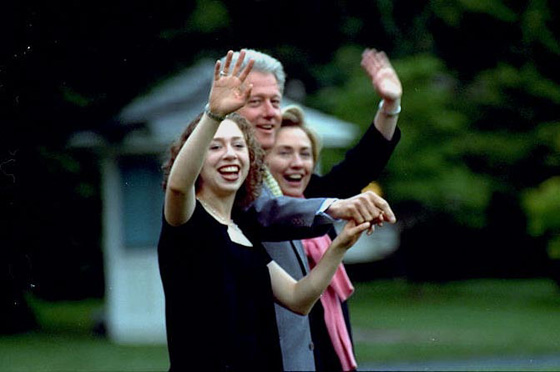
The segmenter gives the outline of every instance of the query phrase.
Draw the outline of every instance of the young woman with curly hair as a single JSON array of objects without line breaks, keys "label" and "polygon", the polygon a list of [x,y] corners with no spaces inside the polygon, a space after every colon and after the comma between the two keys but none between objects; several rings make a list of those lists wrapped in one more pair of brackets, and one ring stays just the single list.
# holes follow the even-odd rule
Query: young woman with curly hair
[{"label": "young woman with curly hair", "polygon": [[328,285],[345,253],[371,224],[367,222],[358,225],[351,220],[314,269],[306,276],[298,281],[289,276],[266,252],[258,239],[262,233],[238,227],[232,218],[232,212],[248,204],[258,193],[260,182],[263,155],[254,141],[243,118],[232,114],[246,103],[252,86],[244,83],[252,67],[251,61],[246,67],[240,67],[244,57],[243,51],[234,66],[230,66],[233,52],[229,52],[222,69],[222,62],[216,63],[209,103],[204,113],[191,125],[172,152],[165,178],[165,199],[163,211],[163,224],[158,247],[160,273],[165,294],[167,335],[171,371],[283,371],[274,307],[276,301],[297,314],[307,314]]}]

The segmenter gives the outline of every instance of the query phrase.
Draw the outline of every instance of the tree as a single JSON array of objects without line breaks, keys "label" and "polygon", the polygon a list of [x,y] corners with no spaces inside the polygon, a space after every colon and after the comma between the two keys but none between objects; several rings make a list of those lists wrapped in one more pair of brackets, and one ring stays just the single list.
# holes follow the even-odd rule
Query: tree
[{"label": "tree", "polygon": [[[430,252],[428,259],[417,261],[431,269],[430,261],[442,261],[458,267],[444,271],[464,275],[537,275],[542,268],[541,241],[529,238],[521,197],[525,192],[558,173],[558,125],[556,109],[560,100],[558,71],[552,67],[559,64],[560,48],[555,24],[558,4],[550,1],[505,2],[501,1],[434,1],[416,4],[416,21],[412,22],[402,3],[378,2],[385,34],[399,40],[406,34],[408,43],[388,43],[388,52],[404,83],[403,110],[399,124],[405,133],[384,175],[383,186],[394,206],[403,211],[414,210],[415,230],[426,232],[415,236],[415,244]],[[308,102],[351,121],[363,123],[371,116],[373,96],[357,65],[362,46],[340,48],[331,65],[324,68],[318,76],[328,76],[327,85]],[[450,256],[453,251],[466,252],[473,259],[467,259],[460,253],[462,263]],[[496,236],[500,236],[500,245],[491,245]],[[412,37],[411,30],[424,37]],[[499,271],[494,267],[507,267]]]}]

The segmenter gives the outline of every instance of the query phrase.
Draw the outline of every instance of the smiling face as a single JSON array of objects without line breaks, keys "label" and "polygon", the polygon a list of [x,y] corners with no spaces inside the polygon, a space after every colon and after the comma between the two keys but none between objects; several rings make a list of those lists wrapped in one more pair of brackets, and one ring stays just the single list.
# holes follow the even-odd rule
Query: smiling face
[{"label": "smiling face", "polygon": [[253,84],[250,97],[246,105],[237,112],[245,117],[254,127],[257,140],[265,151],[269,151],[275,143],[275,139],[276,133],[280,127],[282,116],[280,107],[282,96],[277,82],[275,76],[271,73],[265,73],[257,71],[252,71],[248,76],[246,80],[246,84]]},{"label": "smiling face", "polygon": [[218,196],[228,196],[237,192],[245,180],[249,172],[250,162],[248,148],[242,131],[235,122],[226,119],[221,123],[210,144],[208,149],[206,158],[201,171],[199,181],[199,192],[207,195],[212,194]]},{"label": "smiling face", "polygon": [[284,195],[296,197],[302,196],[308,184],[314,168],[313,152],[312,143],[308,135],[302,129],[295,126],[281,127],[276,136],[276,141],[273,147],[266,157],[266,161],[271,173],[278,182]]}]

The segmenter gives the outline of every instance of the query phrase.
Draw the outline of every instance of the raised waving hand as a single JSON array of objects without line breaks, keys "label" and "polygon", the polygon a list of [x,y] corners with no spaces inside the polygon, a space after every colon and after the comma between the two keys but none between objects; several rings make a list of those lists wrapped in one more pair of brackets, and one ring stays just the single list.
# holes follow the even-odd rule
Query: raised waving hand
[{"label": "raised waving hand", "polygon": [[210,111],[219,116],[223,117],[230,113],[235,111],[244,106],[250,94],[252,86],[244,83],[253,66],[254,61],[250,60],[245,67],[242,67],[245,56],[245,50],[241,51],[232,69],[231,63],[233,56],[233,51],[230,50],[227,55],[222,69],[220,60],[216,62],[214,72],[214,79],[210,94],[208,103]]},{"label": "raised waving hand", "polygon": [[385,52],[367,48],[362,54],[362,58],[361,65],[370,78],[374,88],[377,93],[382,99],[392,101],[399,100],[402,95],[402,86],[397,74],[390,62]]}]

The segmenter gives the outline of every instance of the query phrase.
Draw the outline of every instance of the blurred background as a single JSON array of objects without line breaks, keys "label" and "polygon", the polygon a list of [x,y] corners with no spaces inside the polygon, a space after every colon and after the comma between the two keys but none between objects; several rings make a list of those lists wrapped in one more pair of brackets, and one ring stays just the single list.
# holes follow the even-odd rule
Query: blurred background
[{"label": "blurred background", "polygon": [[[317,113],[316,126],[324,124],[323,135],[333,139],[322,154],[321,173],[337,163],[371,123],[379,100],[360,66],[361,53],[367,46],[387,52],[405,87],[399,124],[403,138],[375,187],[391,205],[400,222],[359,243],[363,254],[350,257],[346,266],[358,289],[350,302],[359,363],[369,369],[406,368],[435,360],[468,361],[450,368],[468,368],[471,358],[523,358],[505,369],[537,369],[535,356],[560,355],[560,55],[559,2],[551,0],[475,0],[281,1],[253,0],[234,5],[218,0],[140,2],[54,1],[46,2],[3,2],[0,14],[0,128],[0,264],[0,369],[4,371],[166,370],[167,358],[162,330],[160,286],[155,255],[162,198],[159,187],[165,150],[179,128],[204,107],[210,82],[207,66],[231,49],[254,48],[268,53],[282,61],[288,76],[286,98]],[[557,358],[542,368],[559,369]],[[343,134],[330,132],[336,126]]]}]

